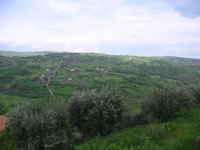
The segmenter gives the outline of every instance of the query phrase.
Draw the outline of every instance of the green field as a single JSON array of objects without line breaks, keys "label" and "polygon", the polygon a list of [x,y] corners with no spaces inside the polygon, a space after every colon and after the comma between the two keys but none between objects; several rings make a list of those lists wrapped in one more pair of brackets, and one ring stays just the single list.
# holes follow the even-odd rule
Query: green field
[{"label": "green field", "polygon": [[[105,85],[117,86],[119,87],[124,98],[124,103],[132,113],[138,112],[139,110],[141,101],[150,95],[154,88],[163,88],[172,85],[184,85],[191,86],[200,84],[200,60],[174,57],[148,57],[126,56],[116,56],[100,54],[61,53],[51,53],[45,52],[29,53],[5,52],[0,51],[0,55],[5,55],[0,57],[0,103],[9,104],[17,104],[22,102],[44,100],[51,99],[51,96],[46,86],[49,76],[51,79],[48,86],[52,91],[54,95],[54,98],[64,99],[68,101],[74,90],[82,90],[88,88],[99,88]],[[40,79],[43,74],[44,78]],[[14,56],[12,57],[5,57],[7,56]]]},{"label": "green field", "polygon": [[22,57],[27,57],[31,56],[44,55],[50,53],[48,52],[22,52],[8,51],[1,51],[0,49],[0,55],[3,56],[11,57],[15,56]]}]

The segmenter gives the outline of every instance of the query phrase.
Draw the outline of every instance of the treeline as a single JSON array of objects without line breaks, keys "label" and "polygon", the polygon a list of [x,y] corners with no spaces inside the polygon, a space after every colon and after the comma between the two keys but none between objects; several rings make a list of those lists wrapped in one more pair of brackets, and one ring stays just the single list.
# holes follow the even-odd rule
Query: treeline
[{"label": "treeline", "polygon": [[[9,118],[7,129],[2,132],[0,138],[0,147],[4,150],[9,150],[14,147],[24,149],[32,149],[36,150],[51,149],[55,149],[51,145],[59,142],[63,140],[67,140],[77,138],[83,140],[93,136],[104,136],[120,129],[145,124],[159,120],[164,122],[174,118],[180,113],[188,110],[199,105],[200,103],[200,87],[191,88],[181,87],[170,87],[160,90],[155,90],[151,97],[144,101],[141,106],[141,112],[134,115],[129,114],[123,104],[123,99],[122,95],[117,88],[111,88],[106,86],[97,91],[97,89],[74,92],[74,93],[69,103],[60,100],[40,103],[38,104],[22,104],[10,110],[7,114]],[[70,144],[64,146],[68,149],[74,150],[74,146]]]},{"label": "treeline", "polygon": [[133,116],[129,114],[125,115],[125,120],[127,120],[125,124],[127,126],[131,127],[139,125],[141,125],[153,122],[157,120],[161,122],[165,122],[176,117],[179,113],[187,111],[192,108],[196,107],[200,105],[200,87],[179,87],[171,86],[173,87],[168,87],[164,89],[155,89],[150,97],[142,102],[141,109],[141,111]]}]

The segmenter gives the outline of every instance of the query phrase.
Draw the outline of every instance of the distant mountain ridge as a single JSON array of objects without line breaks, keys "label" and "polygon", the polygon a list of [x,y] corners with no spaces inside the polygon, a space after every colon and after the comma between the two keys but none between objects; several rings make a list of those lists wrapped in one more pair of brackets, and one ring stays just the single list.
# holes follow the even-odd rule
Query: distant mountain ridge
[{"label": "distant mountain ridge", "polygon": [[12,51],[8,51],[0,50],[0,55],[3,56],[11,57],[15,56],[24,57],[32,56],[43,55],[50,53],[50,52],[45,51],[33,52],[22,52]]}]

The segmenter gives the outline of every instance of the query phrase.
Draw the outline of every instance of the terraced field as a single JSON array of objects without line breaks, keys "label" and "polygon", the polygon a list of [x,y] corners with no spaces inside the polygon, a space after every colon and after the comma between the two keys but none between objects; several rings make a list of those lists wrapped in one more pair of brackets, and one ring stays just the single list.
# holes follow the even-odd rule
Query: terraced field
[{"label": "terraced field", "polygon": [[[17,56],[13,54],[0,56],[0,103],[8,105],[15,105],[24,102],[32,101],[31,102],[45,101],[53,98],[69,100],[74,90],[82,90],[88,88],[99,88],[105,85],[117,86],[119,87],[124,98],[124,103],[132,113],[139,111],[141,101],[148,97],[154,88],[163,88],[169,85],[187,85],[187,86],[200,84],[200,60],[196,59],[191,59],[172,57],[147,57],[125,56],[115,56],[100,54],[63,53],[42,53],[42,55],[31,56],[31,54],[26,57],[17,53]],[[13,56],[11,57],[5,57],[7,56]]]}]

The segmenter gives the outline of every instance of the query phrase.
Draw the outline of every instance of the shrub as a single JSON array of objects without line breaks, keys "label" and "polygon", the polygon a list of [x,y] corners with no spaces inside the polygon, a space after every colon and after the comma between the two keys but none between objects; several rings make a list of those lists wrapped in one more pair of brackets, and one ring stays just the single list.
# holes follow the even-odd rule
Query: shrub
[{"label": "shrub", "polygon": [[134,115],[129,113],[124,113],[121,121],[121,128],[134,127],[139,125],[143,125],[147,123],[147,120],[146,122],[145,117],[143,113],[139,112],[135,114]]},{"label": "shrub", "polygon": [[7,127],[5,130],[0,133],[0,149],[3,150],[16,150],[16,144],[13,138],[12,139],[12,134],[10,133],[12,133]]},{"label": "shrub", "polygon": [[8,107],[1,103],[0,104],[0,115],[4,114],[8,111]]},{"label": "shrub", "polygon": [[191,90],[189,90],[191,89],[170,87],[163,90],[155,90],[153,94],[150,98],[150,99],[143,102],[142,105],[142,113],[144,113],[147,120],[149,121],[153,121],[157,119],[159,119],[162,121],[166,121],[174,117],[176,113],[176,112],[180,112],[187,109],[192,108],[190,107],[194,106],[194,97]]},{"label": "shrub", "polygon": [[47,150],[75,150],[74,145],[73,147],[73,143],[71,144],[67,142],[66,143],[60,142],[62,143],[58,143],[54,145],[50,148]]},{"label": "shrub", "polygon": [[121,147],[117,146],[119,145],[114,144],[110,144],[107,148],[106,150],[121,150]]},{"label": "shrub", "polygon": [[193,93],[194,96],[196,101],[195,100],[196,104],[198,104],[199,106],[200,102],[200,86],[198,86],[190,88],[192,89]]},{"label": "shrub", "polygon": [[77,128],[84,136],[87,135],[105,135],[109,133],[118,126],[119,123],[122,117],[123,109],[123,107],[120,94],[116,88],[103,87],[103,88],[99,90],[99,91],[95,89],[91,90],[87,90],[82,92],[75,92],[70,103],[69,107],[70,121],[74,127],[78,127]]},{"label": "shrub", "polygon": [[148,136],[150,136],[150,139],[154,140],[156,142],[160,140],[160,138],[164,135],[166,130],[164,126],[159,124],[153,124],[149,126],[148,131]]},{"label": "shrub", "polygon": [[133,144],[132,142],[133,146],[133,147],[138,148],[136,147],[141,147],[147,142],[147,138],[144,136],[134,135],[133,138]]},{"label": "shrub", "polygon": [[172,141],[165,145],[163,145],[163,149],[166,150],[199,150],[199,147],[194,143],[196,139],[195,138],[194,136],[189,135],[185,135],[180,138],[172,140]]},{"label": "shrub", "polygon": [[137,114],[133,115],[132,120],[132,126],[134,126],[143,125],[147,123],[146,119],[145,121],[145,116],[142,112],[138,112],[140,113],[135,113]]},{"label": "shrub", "polygon": [[13,136],[16,142],[17,146],[17,147],[22,148],[34,147],[34,149],[40,149],[40,150],[44,149],[44,145],[50,143],[54,142],[60,138],[65,135],[66,126],[67,112],[65,103],[59,102],[50,102],[52,103],[32,104],[22,104],[16,107],[8,113],[9,120],[8,121],[8,126],[13,132]]},{"label": "shrub", "polygon": [[196,137],[194,141],[194,145],[196,150],[200,149],[200,137]]}]

